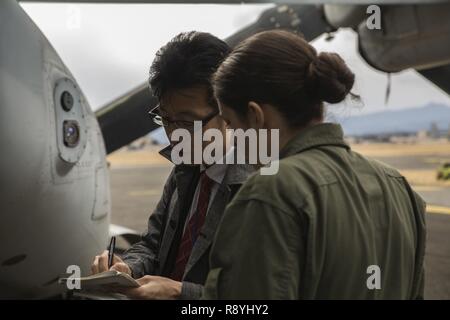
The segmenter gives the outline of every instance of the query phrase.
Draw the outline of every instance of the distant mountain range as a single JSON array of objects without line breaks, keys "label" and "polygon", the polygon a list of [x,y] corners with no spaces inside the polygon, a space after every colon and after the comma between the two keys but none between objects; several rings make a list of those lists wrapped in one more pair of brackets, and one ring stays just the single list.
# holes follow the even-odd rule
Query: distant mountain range
[{"label": "distant mountain range", "polygon": [[430,103],[423,107],[409,108],[398,110],[393,110],[355,116],[341,117],[338,115],[333,115],[330,108],[331,117],[331,121],[340,123],[343,127],[344,131],[347,136],[358,136],[372,134],[397,133],[414,133],[421,130],[429,130],[433,121],[440,130],[448,130],[450,123],[450,107],[444,104]]}]

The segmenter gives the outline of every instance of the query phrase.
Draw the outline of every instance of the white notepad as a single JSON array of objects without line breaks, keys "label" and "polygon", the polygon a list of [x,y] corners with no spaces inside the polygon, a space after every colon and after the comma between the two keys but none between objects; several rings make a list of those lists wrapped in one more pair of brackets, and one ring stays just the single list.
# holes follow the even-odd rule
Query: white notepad
[{"label": "white notepad", "polygon": [[[140,286],[138,282],[130,276],[128,274],[113,270],[111,270],[85,277],[77,278],[70,278],[70,282],[71,281],[80,280],[80,290],[92,290],[101,289],[108,286],[115,287],[123,287],[127,288],[138,287]],[[61,278],[59,282],[65,284],[69,279],[69,278]]]}]

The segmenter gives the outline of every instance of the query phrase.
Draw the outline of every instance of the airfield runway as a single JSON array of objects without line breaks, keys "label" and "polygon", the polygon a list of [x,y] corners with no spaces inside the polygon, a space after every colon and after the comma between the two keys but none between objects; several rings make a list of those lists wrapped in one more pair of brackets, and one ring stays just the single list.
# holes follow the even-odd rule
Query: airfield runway
[{"label": "airfield runway", "polygon": [[[425,292],[425,299],[450,299],[450,182],[439,182],[435,180],[435,171],[438,164],[444,161],[450,161],[450,143],[431,146],[399,145],[356,145],[354,149],[366,155],[387,163],[397,168],[406,175],[416,191],[427,201],[429,210],[427,217],[427,246],[425,262],[426,273]],[[152,148],[136,151],[119,150],[108,157],[111,167],[112,219],[112,223],[128,227],[142,232],[146,227],[148,218],[160,197],[164,181],[170,172],[172,166],[164,159],[157,154],[156,149]]]}]

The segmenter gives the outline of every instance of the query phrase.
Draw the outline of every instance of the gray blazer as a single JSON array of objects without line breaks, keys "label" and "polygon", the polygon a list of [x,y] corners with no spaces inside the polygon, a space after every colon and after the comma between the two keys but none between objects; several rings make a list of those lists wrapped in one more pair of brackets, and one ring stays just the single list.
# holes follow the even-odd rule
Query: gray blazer
[{"label": "gray blazer", "polygon": [[[179,165],[174,167],[165,184],[162,196],[155,209],[149,218],[147,231],[142,235],[141,241],[130,247],[124,254],[123,259],[130,267],[135,278],[141,277],[145,275],[156,275],[169,276],[173,268],[187,213],[190,207],[195,189],[198,182],[199,170],[198,166]],[[203,226],[191,252],[182,281],[182,288],[181,299],[199,299],[209,270],[209,251],[217,228],[226,206],[240,186],[254,170],[250,165],[227,165],[226,174],[210,206]]]}]

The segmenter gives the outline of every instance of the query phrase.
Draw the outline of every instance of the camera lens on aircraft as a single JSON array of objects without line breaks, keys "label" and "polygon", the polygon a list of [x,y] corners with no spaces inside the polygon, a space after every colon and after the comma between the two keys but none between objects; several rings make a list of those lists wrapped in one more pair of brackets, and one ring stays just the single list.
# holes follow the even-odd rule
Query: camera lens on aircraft
[{"label": "camera lens on aircraft", "polygon": [[80,138],[80,133],[79,126],[77,122],[78,121],[70,120],[65,120],[63,124],[63,126],[64,144],[68,147],[75,147],[78,145]]},{"label": "camera lens on aircraft", "polygon": [[74,101],[73,97],[71,93],[67,91],[64,91],[61,95],[61,104],[62,108],[66,111],[70,111],[72,109],[74,102]]}]

